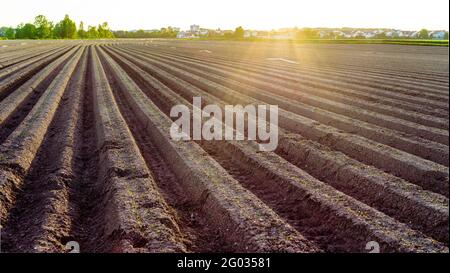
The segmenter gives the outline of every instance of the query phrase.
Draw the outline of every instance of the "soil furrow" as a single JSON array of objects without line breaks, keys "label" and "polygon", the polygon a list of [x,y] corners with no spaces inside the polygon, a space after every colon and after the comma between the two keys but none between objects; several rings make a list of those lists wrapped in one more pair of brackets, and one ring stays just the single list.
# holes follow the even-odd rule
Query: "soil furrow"
[{"label": "soil furrow", "polygon": [[[439,193],[448,196],[448,168],[438,164],[356,135],[341,132],[334,128],[295,114],[279,109],[279,125],[289,131],[301,134],[308,138],[319,142],[334,149],[341,151],[350,156],[364,163],[375,166],[404,178],[425,188]],[[232,104],[264,104],[216,84],[187,72],[167,65],[166,68],[170,74],[153,65],[131,56],[127,53],[121,52],[122,56],[131,60],[152,75],[160,79],[172,89],[182,92],[189,90],[194,90],[204,98],[206,90],[217,98],[222,99]]]},{"label": "soil furrow", "polygon": [[[284,216],[289,219],[288,222],[292,223],[296,223],[296,225],[301,232],[306,235],[307,234],[312,238],[318,243],[329,248],[328,250],[333,251],[343,251],[343,249],[355,249],[352,251],[361,251],[356,249],[360,247],[357,243],[351,242],[353,238],[357,241],[360,240],[350,236],[345,237],[341,237],[334,231],[331,229],[337,224],[326,223],[318,219],[329,218],[322,215],[321,217],[317,216],[311,216],[299,215],[299,211],[301,211],[310,213],[310,211],[317,211],[314,209],[309,209],[301,208],[303,209],[298,208],[298,205],[293,205],[297,202],[300,202],[301,198],[296,196],[291,190],[287,190],[291,193],[288,195],[293,197],[296,201],[296,202],[289,202],[286,194],[278,193],[280,190],[276,183],[270,184],[271,182],[266,182],[270,185],[265,190],[268,194],[272,196],[272,201],[266,200],[267,196],[263,198],[266,203],[274,204],[275,200],[283,200],[283,205],[279,204],[275,207],[275,211],[283,215],[282,211],[289,210],[288,207],[293,209],[288,214],[284,213]],[[245,169],[243,171],[249,174],[243,178],[238,175],[236,176],[232,169],[226,168],[229,173],[231,174],[242,183],[249,183],[255,184],[255,188],[258,185],[265,184],[266,181],[274,176],[280,175],[279,171],[274,173],[273,168],[269,175],[267,173],[263,176],[266,178],[258,177],[258,181],[253,180],[253,183],[249,181],[251,181],[251,177],[257,172],[258,166],[253,166],[248,169],[244,166],[248,166],[248,162],[244,160],[246,162],[240,162],[241,169]],[[211,151],[217,151],[221,154],[227,153],[221,150],[223,149],[218,149],[219,146],[227,146],[226,150],[234,150],[224,143],[217,143],[217,145],[213,144],[211,142],[202,144],[203,148],[209,144],[211,148],[206,150],[215,156],[216,154]],[[279,165],[275,164],[274,169],[284,169],[281,165],[286,165],[284,162]],[[171,105],[166,103],[165,110],[166,114],[168,113]],[[175,103],[182,104],[188,104],[188,101],[174,101]],[[156,90],[160,90],[162,87],[155,86]],[[346,225],[341,222],[338,226]],[[154,98],[156,97],[154,94],[150,97]],[[220,159],[219,155],[219,163],[223,163]],[[274,165],[275,161],[270,163]],[[295,177],[299,177],[298,173]],[[350,227],[346,226],[350,231]],[[360,242],[360,245],[364,245],[364,244]],[[169,92],[164,92],[165,95]],[[396,225],[395,231],[398,227]],[[292,180],[293,176],[290,176]],[[311,220],[312,218],[317,220]],[[341,218],[340,221],[344,221]],[[322,202],[327,202],[322,200]],[[329,216],[332,218],[334,216]],[[388,248],[386,245],[386,250]],[[350,226],[353,224],[349,224]]]},{"label": "soil furrow", "polygon": [[[372,87],[387,91],[391,91],[397,93],[402,93],[406,95],[421,95],[425,98],[434,99],[440,101],[448,99],[448,94],[443,91],[449,86],[431,85],[426,85],[422,88],[423,82],[402,81],[397,79],[387,83],[386,77],[380,79],[384,80],[371,80],[371,76],[366,73],[357,78],[358,72],[352,71],[351,73],[339,72],[335,70],[326,70],[323,68],[299,66],[290,69],[281,71],[261,62],[251,61],[243,61],[238,59],[232,60],[215,56],[211,56],[188,54],[176,51],[158,48],[157,52],[162,52],[178,58],[186,58],[187,54],[190,59],[210,64],[212,63],[224,66],[239,68],[244,70],[263,74],[272,78],[281,79],[291,82],[298,82],[304,76],[316,76],[320,77],[319,82],[322,78],[329,79],[333,79],[338,82],[343,83],[347,82],[352,83],[356,83],[362,86]],[[443,90],[435,94],[437,88]],[[137,49],[143,47],[135,47]]]},{"label": "soil furrow", "polygon": [[29,66],[26,67],[14,74],[9,77],[2,79],[2,85],[0,85],[0,101],[2,100],[12,93],[13,93],[15,88],[17,88],[31,78],[34,74],[38,73],[48,65],[69,51],[70,49],[65,50],[56,52],[55,54],[45,57],[40,60],[35,62]]},{"label": "soil furrow", "polygon": [[71,229],[74,212],[74,207],[68,202],[73,191],[75,176],[73,165],[75,161],[74,154],[74,144],[75,132],[78,122],[81,91],[84,85],[83,73],[86,66],[86,53],[83,49],[79,49],[84,52],[78,65],[65,91],[54,118],[47,131],[43,141],[32,163],[28,174],[24,177],[23,188],[20,192],[15,205],[8,220],[6,227],[2,234],[4,239],[2,249],[8,252],[65,252],[64,247]]},{"label": "soil furrow", "polygon": [[[179,229],[169,212],[166,204],[155,187],[153,178],[150,174],[125,122],[118,109],[104,71],[102,67],[95,47],[91,45],[90,71],[90,81],[92,89],[93,110],[96,154],[98,155],[97,166],[94,166],[96,181],[83,180],[81,186],[88,187],[80,192],[88,193],[87,202],[80,205],[83,212],[81,220],[85,228],[78,230],[83,232],[81,240],[84,252],[177,252],[184,251],[184,246],[178,237]],[[89,172],[85,173],[89,177]]]},{"label": "soil furrow", "polygon": [[43,53],[38,55],[17,64],[11,67],[0,70],[0,80],[5,81],[6,77],[10,77],[15,73],[17,73],[33,64],[38,63],[43,60],[50,56],[55,55],[59,52],[63,52],[65,50],[69,50],[70,48],[66,46],[65,47],[57,48],[47,51],[43,52]]},{"label": "soil furrow", "polygon": [[[384,128],[382,128],[362,122],[358,122],[345,116],[335,115],[332,113],[318,109],[302,103],[291,103],[273,94],[264,94],[264,91],[243,85],[236,81],[233,85],[226,84],[233,80],[211,76],[199,70],[193,70],[185,66],[171,62],[163,61],[163,62],[193,73],[214,81],[223,86],[226,86],[255,98],[271,104],[278,105],[284,109],[295,113],[318,121],[325,124],[331,125],[347,132],[357,134],[390,146],[422,157],[444,165],[448,165],[448,146],[404,134]],[[444,136],[438,139],[447,143],[448,137]],[[353,116],[359,116],[356,114]]]},{"label": "soil furrow", "polygon": [[[276,82],[277,87],[286,87],[294,90],[294,92],[278,88],[274,89],[279,90],[279,94],[285,96],[289,99],[296,99],[296,97],[301,100],[302,96],[298,93],[304,93],[339,102],[344,103],[350,106],[354,106],[379,113],[388,115],[424,125],[431,126],[439,128],[448,129],[448,118],[435,117],[403,109],[399,111],[398,107],[386,105],[384,99],[373,97],[365,99],[356,98],[353,96],[345,95],[337,93],[320,88],[309,87],[302,85],[290,84],[289,81],[297,81],[297,77],[301,76],[301,74],[294,76],[291,78],[284,78]],[[194,62],[204,70],[211,70],[211,62],[199,61],[201,62],[196,61],[191,58],[183,56],[169,54],[171,57],[180,62],[187,61],[191,64]],[[267,81],[273,83],[274,74],[269,77],[260,77],[260,81],[256,81],[256,83]],[[152,52],[147,52],[147,54],[157,54],[162,57],[167,58],[168,53],[160,54]],[[244,69],[244,67],[235,65],[230,67],[235,68]],[[244,78],[244,82],[249,82],[248,77]],[[222,69],[225,65],[221,65],[216,67]],[[433,114],[436,109],[430,109]],[[226,73],[233,72],[232,68],[231,71]],[[271,89],[272,93],[275,90]],[[235,76],[230,78],[237,78]],[[258,72],[259,74],[264,72]]]},{"label": "soil furrow", "polygon": [[[163,157],[172,162],[173,170],[181,181],[186,193],[192,200],[200,205],[202,210],[208,214],[208,221],[210,225],[215,227],[219,232],[236,251],[256,251],[260,252],[273,251],[280,252],[289,251],[317,251],[314,245],[307,241],[291,227],[278,218],[274,212],[240,186],[219,164],[206,155],[204,151],[196,144],[192,142],[173,142],[168,134],[170,125],[170,121],[145,95],[135,83],[127,77],[125,72],[119,74],[120,68],[110,61],[109,63],[113,68],[117,77],[121,77],[122,90],[129,90],[129,92],[124,92],[137,117],[146,124],[145,129],[154,140],[157,147],[167,147]],[[242,245],[236,242],[246,242]]]},{"label": "soil furrow", "polygon": [[[44,140],[70,78],[81,56],[81,50],[78,50],[68,61],[50,84],[25,118],[0,147],[1,154],[0,163],[1,181],[0,179],[1,208],[2,224],[7,219],[11,208],[15,205],[15,200],[17,195],[17,191],[21,191],[25,187],[30,186],[32,190],[37,185],[33,185],[33,179],[28,177],[29,171]],[[17,215],[22,209],[20,199],[17,206],[13,208],[13,215]],[[54,187],[58,184],[53,181],[48,182],[49,187]],[[52,161],[42,161],[43,165]],[[26,204],[28,197],[24,197]],[[41,189],[39,184],[36,189]],[[24,182],[31,181],[30,184]],[[32,194],[30,196],[37,197]]]},{"label": "soil furrow", "polygon": [[[223,83],[229,85],[233,81],[241,83],[245,83],[253,87],[260,88],[271,94],[274,93],[284,97],[284,101],[295,100],[307,103],[311,105],[332,111],[336,113],[352,116],[362,120],[368,122],[393,129],[402,130],[408,133],[414,133],[418,124],[424,125],[422,132],[429,132],[425,128],[434,129],[426,126],[430,126],[443,129],[448,129],[448,119],[419,114],[413,112],[407,113],[400,111],[393,107],[383,105],[383,101],[377,98],[373,98],[365,100],[357,99],[353,97],[332,92],[319,88],[306,87],[303,85],[296,85],[288,84],[285,80],[281,81],[277,81],[270,77],[257,76],[259,74],[240,73],[236,73],[236,69],[242,69],[241,67],[224,70],[224,66],[211,67],[210,62],[206,65],[193,63],[192,60],[181,60],[178,58],[172,60],[179,65],[186,64],[189,68],[197,67],[205,73],[210,72],[211,76],[215,75],[219,75],[228,80]],[[141,52],[149,56],[155,56],[155,53]],[[159,55],[167,61],[168,57]],[[381,115],[379,114],[386,114],[390,116]],[[369,110],[374,112],[366,111]]]},{"label": "soil furrow", "polygon": [[316,178],[357,199],[416,229],[421,231],[436,239],[448,244],[448,219],[449,215],[448,211],[449,203],[448,198],[442,196],[423,189],[402,179],[383,172],[376,168],[368,166],[319,144],[305,139],[298,135],[285,135],[281,137],[276,153],[311,174]]},{"label": "soil furrow", "polygon": [[[367,252],[369,243],[377,242],[381,252],[449,252],[449,135],[448,50],[442,47],[389,45],[303,44],[284,41],[263,42],[168,39],[71,40],[0,41],[0,249],[6,252],[73,252],[68,243],[77,242],[82,253],[141,252],[215,253],[232,252]],[[179,141],[173,134],[180,122],[190,137]],[[276,113],[260,116],[263,106],[277,107]],[[229,109],[235,111],[231,125]]]},{"label": "soil furrow", "polygon": [[233,246],[228,245],[218,232],[211,228],[206,221],[207,216],[196,203],[189,199],[175,174],[170,169],[170,163],[164,160],[161,153],[153,143],[150,137],[139,129],[146,126],[136,119],[132,109],[127,103],[124,94],[116,86],[115,79],[110,77],[110,82],[114,83],[112,88],[120,110],[131,131],[151,173],[155,180],[158,190],[171,208],[175,219],[183,235],[183,241],[187,246],[187,251],[198,252],[229,252],[233,250]]},{"label": "soil furrow", "polygon": [[[448,81],[445,82],[433,81],[434,74],[429,74],[427,78],[420,78],[420,80],[415,80],[411,78],[406,79],[398,74],[379,74],[371,72],[368,70],[358,70],[347,67],[330,67],[326,65],[316,65],[306,64],[286,65],[278,64],[275,68],[272,61],[269,65],[268,62],[257,61],[253,59],[240,58],[232,58],[214,54],[214,56],[212,56],[190,51],[183,51],[183,47],[170,50],[159,47],[156,51],[163,51],[167,53],[177,54],[180,56],[187,56],[194,57],[201,60],[208,60],[208,62],[216,62],[220,64],[233,63],[239,66],[261,68],[275,72],[283,72],[277,74],[283,77],[290,75],[295,75],[288,80],[295,80],[297,74],[302,74],[322,76],[327,75],[327,78],[340,75],[345,77],[335,79],[342,79],[344,82],[353,79],[359,80],[355,83],[379,88],[389,84],[385,90],[389,90],[398,83],[402,87],[404,86],[409,87],[413,90],[421,86],[425,88],[417,90],[428,92],[431,95],[445,96],[447,94],[446,89],[448,89]],[[375,81],[372,86],[371,78],[385,80]],[[393,79],[389,82],[386,82],[386,79]],[[360,80],[365,80],[362,83]],[[409,88],[407,91],[410,92]]]},{"label": "soil furrow", "polygon": [[0,102],[0,128],[2,129],[0,132],[0,144],[4,142],[6,139],[23,120],[28,114],[50,84],[53,79],[60,71],[60,70],[75,53],[78,49],[73,49],[68,52],[40,71],[27,81],[4,100]]}]

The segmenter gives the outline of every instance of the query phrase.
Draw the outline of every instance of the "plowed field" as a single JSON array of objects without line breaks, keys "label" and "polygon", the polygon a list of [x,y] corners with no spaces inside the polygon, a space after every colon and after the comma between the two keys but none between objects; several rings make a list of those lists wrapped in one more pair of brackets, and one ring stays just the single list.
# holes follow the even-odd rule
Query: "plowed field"
[{"label": "plowed field", "polygon": [[[81,252],[367,252],[366,244],[371,241],[378,242],[381,252],[449,252],[449,99],[448,48],[386,45],[297,45],[285,43],[256,43],[154,40],[112,41],[0,42],[0,182],[1,252],[65,252],[66,242],[79,242]],[[174,105],[183,104],[192,107],[192,97],[200,96],[205,104],[229,105],[270,104],[279,106],[279,146],[274,152],[260,152],[255,141],[175,141],[170,136],[170,110]]]}]

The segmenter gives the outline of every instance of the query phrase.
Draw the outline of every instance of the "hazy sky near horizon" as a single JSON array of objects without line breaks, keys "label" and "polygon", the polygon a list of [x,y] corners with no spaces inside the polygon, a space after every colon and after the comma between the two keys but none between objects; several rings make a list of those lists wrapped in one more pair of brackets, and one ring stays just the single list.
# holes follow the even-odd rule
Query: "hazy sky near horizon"
[{"label": "hazy sky near horizon", "polygon": [[113,30],[151,29],[169,26],[180,27],[185,30],[192,24],[198,24],[203,27],[211,28],[232,29],[241,24],[245,29],[275,29],[285,27],[362,27],[397,28],[405,30],[417,30],[421,28],[434,29],[448,29],[449,23],[449,0],[443,0],[306,0],[249,0],[130,0],[121,1],[107,0],[7,0],[0,4],[0,26],[15,26],[22,22],[33,22],[35,15],[43,14],[50,20],[55,22],[61,20],[66,13],[78,23],[83,20],[86,25],[96,25],[106,20]]}]

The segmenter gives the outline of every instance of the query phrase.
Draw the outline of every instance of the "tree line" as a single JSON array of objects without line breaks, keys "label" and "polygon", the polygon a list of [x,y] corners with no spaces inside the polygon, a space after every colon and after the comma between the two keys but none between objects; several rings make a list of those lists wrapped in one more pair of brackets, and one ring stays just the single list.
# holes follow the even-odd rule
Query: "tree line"
[{"label": "tree line", "polygon": [[44,15],[39,15],[35,17],[34,23],[21,23],[16,28],[10,27],[0,27],[0,36],[9,39],[77,39],[75,38],[84,39],[110,38],[114,38],[114,33],[110,30],[107,21],[97,26],[88,26],[85,31],[84,23],[81,21],[77,29],[76,23],[67,15],[60,21],[55,24],[47,19]]},{"label": "tree line", "polygon": [[122,31],[124,30],[114,31],[113,33],[116,38],[176,38],[178,31],[173,28],[169,26],[170,27],[161,28],[160,30],[146,31],[142,29],[135,31]]},{"label": "tree line", "polygon": [[[125,31],[123,30],[113,31],[114,36],[117,38],[176,38],[179,31],[169,26],[170,27],[165,27],[158,30],[146,31],[141,29],[134,31]],[[212,38],[217,38],[219,37],[223,39],[236,39],[234,38],[240,39],[244,37],[244,29],[240,26],[235,29],[235,32],[225,33],[223,36],[212,31],[208,33],[205,37]]]}]

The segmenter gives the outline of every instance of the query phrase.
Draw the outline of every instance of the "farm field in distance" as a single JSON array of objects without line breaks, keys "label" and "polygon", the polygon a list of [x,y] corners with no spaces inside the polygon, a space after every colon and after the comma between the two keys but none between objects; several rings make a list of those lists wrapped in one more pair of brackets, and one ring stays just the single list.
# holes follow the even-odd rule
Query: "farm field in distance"
[{"label": "farm field in distance", "polygon": [[[81,252],[367,252],[366,246],[372,242],[378,244],[381,252],[449,252],[449,78],[448,47],[363,44],[291,44],[287,43],[202,41],[160,39],[112,40],[100,41],[55,40],[43,41],[0,41],[0,192],[1,252],[66,252],[65,245],[70,241],[79,242]],[[175,141],[170,137],[171,107],[182,104],[192,107],[193,97],[201,97],[204,104],[230,105],[269,104],[278,105],[279,142],[274,152],[259,152],[255,141]]]}]

